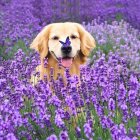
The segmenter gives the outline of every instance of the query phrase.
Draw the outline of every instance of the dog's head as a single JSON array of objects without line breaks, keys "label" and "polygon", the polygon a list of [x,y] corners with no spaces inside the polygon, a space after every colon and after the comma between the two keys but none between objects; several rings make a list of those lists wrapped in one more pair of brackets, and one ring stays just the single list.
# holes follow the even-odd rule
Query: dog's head
[{"label": "dog's head", "polygon": [[95,47],[95,41],[93,37],[79,24],[77,23],[65,22],[67,23],[54,23],[47,26],[42,29],[42,30],[33,41],[31,45],[31,48],[33,48],[39,52],[41,57],[41,59],[43,59],[50,53],[56,60],[60,60],[63,67],[70,67],[72,63],[74,58],[80,53],[82,54],[82,57],[87,57],[89,54],[91,49]]}]

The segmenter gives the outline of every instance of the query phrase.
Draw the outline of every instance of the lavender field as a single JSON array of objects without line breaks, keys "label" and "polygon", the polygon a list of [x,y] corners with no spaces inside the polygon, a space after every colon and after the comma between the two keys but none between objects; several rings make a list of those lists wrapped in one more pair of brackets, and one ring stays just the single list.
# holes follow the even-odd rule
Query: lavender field
[{"label": "lavender field", "polygon": [[[140,140],[140,13],[140,0],[108,0],[88,1],[72,0],[68,1],[64,0],[54,0],[50,1],[46,0],[1,0],[0,3],[0,140]],[[63,22],[66,21],[72,21],[81,23],[93,36],[96,41],[96,48],[92,51],[86,64],[80,67],[81,74],[79,79],[77,75],[71,77],[67,68],[64,74],[67,80],[66,87],[63,82],[62,77],[58,74],[58,80],[53,80],[53,68],[51,71],[51,79],[49,82],[45,76],[45,81],[40,80],[36,85],[30,81],[32,73],[39,78],[39,73],[35,73],[35,68],[40,64],[39,55],[28,47],[33,39],[45,25],[55,22]],[[79,85],[79,80],[82,82]]]}]

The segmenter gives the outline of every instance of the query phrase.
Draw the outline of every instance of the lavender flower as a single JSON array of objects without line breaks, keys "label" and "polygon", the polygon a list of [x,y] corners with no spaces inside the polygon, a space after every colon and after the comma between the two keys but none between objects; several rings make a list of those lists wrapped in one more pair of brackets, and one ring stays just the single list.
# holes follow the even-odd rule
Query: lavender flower
[{"label": "lavender flower", "polygon": [[76,131],[77,138],[80,138],[81,136],[81,131],[80,127],[76,127],[75,131]]},{"label": "lavender flower", "polygon": [[46,140],[57,140],[57,136],[54,134],[52,134],[52,135],[46,138]]},{"label": "lavender flower", "polygon": [[17,140],[17,139],[13,133],[9,133],[8,135],[7,133],[6,139],[9,140]]},{"label": "lavender flower", "polygon": [[93,130],[92,129],[89,123],[85,123],[84,126],[84,132],[87,138],[90,139],[94,136]]},{"label": "lavender flower", "polygon": [[55,118],[55,123],[58,127],[62,128],[64,126],[64,122],[58,113],[57,115],[56,113]]},{"label": "lavender flower", "polygon": [[115,109],[115,102],[111,97],[109,100],[108,106],[109,110],[114,111]]},{"label": "lavender flower", "polygon": [[60,140],[69,140],[68,133],[65,131],[61,131],[59,135]]}]

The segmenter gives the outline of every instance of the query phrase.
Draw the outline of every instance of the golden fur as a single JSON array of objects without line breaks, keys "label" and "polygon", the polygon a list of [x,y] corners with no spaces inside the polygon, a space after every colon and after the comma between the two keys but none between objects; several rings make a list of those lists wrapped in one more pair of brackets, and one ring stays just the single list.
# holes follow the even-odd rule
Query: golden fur
[{"label": "golden fur", "polygon": [[[76,35],[76,38],[74,39],[70,38],[72,46],[72,57],[74,58],[72,64],[70,68],[70,74],[73,75],[73,74],[80,75],[80,72],[79,67],[86,62],[87,57],[89,54],[91,50],[91,49],[95,47],[95,41],[91,34],[83,28],[83,26],[77,23],[67,22],[63,23],[56,23],[50,24],[43,28],[42,30],[33,41],[30,47],[34,49],[39,52],[41,61],[41,65],[37,67],[37,69],[36,70],[40,72],[40,79],[44,80],[44,75],[47,75],[48,78],[50,78],[50,68],[52,67],[54,70],[54,76],[55,80],[57,77],[57,73],[61,73],[62,77],[64,74],[65,69],[63,66],[60,70],[58,67],[58,62],[50,52],[52,49],[56,56],[57,56],[61,57],[60,46],[59,40],[54,40],[54,36],[58,36],[60,40],[64,40],[67,36],[71,36],[72,34]],[[47,56],[48,60],[48,64],[46,68],[44,65],[44,60]]]}]

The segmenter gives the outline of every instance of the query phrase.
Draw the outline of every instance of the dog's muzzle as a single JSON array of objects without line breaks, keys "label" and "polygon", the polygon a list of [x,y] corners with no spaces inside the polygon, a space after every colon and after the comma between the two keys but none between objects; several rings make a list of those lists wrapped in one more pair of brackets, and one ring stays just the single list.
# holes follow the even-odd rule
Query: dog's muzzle
[{"label": "dog's muzzle", "polygon": [[72,47],[70,46],[64,46],[66,47],[62,46],[61,49],[63,56],[61,59],[61,65],[66,68],[69,68],[72,64],[73,59],[74,58],[70,57],[71,50],[72,52]]},{"label": "dog's muzzle", "polygon": [[73,57],[70,57],[70,56],[72,49],[71,43],[69,39],[69,37],[67,37],[65,42],[61,41],[59,41],[62,45],[61,49],[62,53],[62,57],[61,58],[57,58],[54,52],[50,52],[53,54],[53,57],[54,55],[57,60],[59,59],[61,61],[59,61],[63,67],[67,68],[71,68],[69,67],[71,66],[73,61]]},{"label": "dog's muzzle", "polygon": [[61,59],[61,65],[64,67],[69,68],[72,64],[73,58],[71,57],[69,57],[72,50],[72,47],[70,46],[64,46],[66,47],[62,46],[61,49],[63,56]]},{"label": "dog's muzzle", "polygon": [[65,46],[67,47],[62,46],[61,49],[62,53],[65,55],[67,55],[71,53],[72,49],[72,47],[70,46]]},{"label": "dog's muzzle", "polygon": [[69,36],[68,36],[65,41],[66,42],[60,41],[62,40],[59,41],[62,45],[61,49],[62,53],[64,56],[64,57],[69,55],[71,52],[72,51],[71,42],[69,38]]}]

